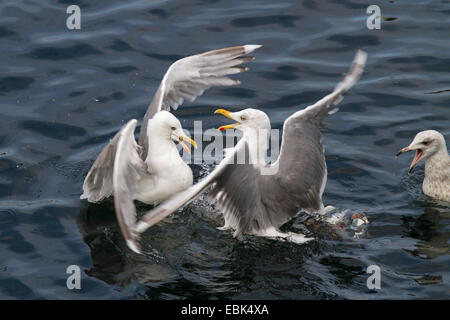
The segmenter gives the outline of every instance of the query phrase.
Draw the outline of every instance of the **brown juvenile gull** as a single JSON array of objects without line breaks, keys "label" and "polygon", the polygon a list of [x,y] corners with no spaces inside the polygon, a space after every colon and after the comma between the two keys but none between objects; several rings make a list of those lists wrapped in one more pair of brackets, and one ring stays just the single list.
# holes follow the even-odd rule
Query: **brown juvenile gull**
[{"label": "brown juvenile gull", "polygon": [[87,174],[83,186],[83,193],[80,198],[94,203],[113,195],[117,218],[123,235],[132,251],[140,252],[132,230],[136,223],[135,199],[148,204],[156,204],[191,186],[193,182],[192,170],[181,158],[174,141],[178,141],[188,153],[190,149],[184,141],[196,146],[195,142],[185,135],[178,119],[166,110],[177,109],[186,99],[192,102],[207,89],[214,86],[231,86],[240,84],[239,80],[232,79],[226,76],[246,71],[240,64],[253,60],[253,57],[243,56],[260,47],[259,45],[243,45],[215,50],[183,58],[172,64],[167,71],[147,110],[142,123],[138,144],[134,137],[137,120],[133,119],[126,123],[102,151]]},{"label": "brown juvenile gull", "polygon": [[[225,157],[217,167],[205,178],[191,187],[169,199],[147,213],[136,226],[135,233],[141,233],[196,197],[211,186],[208,198],[215,202],[224,215],[225,224],[223,229],[235,229],[234,236],[240,239],[244,233],[269,237],[281,237],[296,243],[303,243],[312,239],[300,234],[279,232],[279,227],[297,215],[301,209],[309,213],[324,213],[328,211],[322,204],[322,194],[326,185],[327,171],[319,127],[326,116],[337,111],[336,105],[343,99],[342,95],[352,87],[360,77],[366,62],[367,54],[362,51],[358,51],[349,72],[337,86],[333,92],[312,105],[291,115],[284,123],[281,149],[278,159],[272,164],[266,163],[264,157],[267,151],[270,131],[270,120],[264,112],[256,109],[246,109],[239,112],[231,112],[221,109],[215,111],[232,119],[238,123],[218,128],[221,130],[235,128],[243,132],[243,136],[232,150],[226,153]],[[236,158],[242,153],[249,159],[248,163],[239,164]]]},{"label": "brown juvenile gull", "polygon": [[437,131],[433,130],[426,130],[418,133],[413,140],[410,145],[400,150],[396,156],[398,156],[402,153],[415,150],[416,152],[407,174],[410,174],[415,166],[419,163],[421,159],[425,159],[425,177],[422,185],[422,189],[425,195],[450,203],[450,157],[448,153],[445,140],[443,135]]}]

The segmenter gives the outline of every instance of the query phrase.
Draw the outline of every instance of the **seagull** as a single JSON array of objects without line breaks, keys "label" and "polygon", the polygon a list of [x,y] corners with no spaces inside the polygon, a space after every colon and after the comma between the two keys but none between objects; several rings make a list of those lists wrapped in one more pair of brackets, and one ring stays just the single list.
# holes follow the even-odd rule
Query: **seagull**
[{"label": "seagull", "polygon": [[270,128],[270,119],[263,111],[250,108],[236,113],[220,109],[215,112],[236,121],[236,123],[220,127],[220,131],[233,128],[242,131],[243,135],[233,149],[225,151],[225,157],[215,169],[201,181],[165,201],[150,211],[136,224],[135,233],[140,234],[182,206],[191,201],[209,188],[208,199],[217,205],[223,214],[225,223],[221,229],[234,229],[234,237],[241,239],[244,234],[250,234],[272,238],[282,238],[289,241],[301,244],[314,239],[300,234],[280,232],[279,227],[294,217],[302,210],[310,214],[315,213],[324,214],[335,208],[323,206],[322,197],[327,178],[327,170],[321,138],[320,127],[325,117],[337,111],[337,104],[343,99],[342,95],[350,89],[358,80],[363,72],[367,57],[366,53],[359,50],[348,73],[336,87],[334,91],[314,104],[293,114],[284,121],[281,149],[278,159],[272,164],[266,163],[265,157],[268,147]]},{"label": "seagull", "polygon": [[396,157],[403,153],[415,150],[416,152],[407,174],[410,174],[421,159],[425,159],[425,177],[422,185],[422,189],[425,194],[436,199],[450,203],[450,157],[448,153],[445,140],[443,135],[437,131],[433,130],[428,130],[417,133],[410,145],[402,149],[397,153]]},{"label": "seagull", "polygon": [[186,142],[196,147],[196,142],[185,134],[179,120],[167,110],[178,108],[186,99],[192,102],[207,89],[214,86],[234,86],[241,82],[226,76],[246,71],[248,68],[239,66],[243,63],[254,60],[252,56],[242,56],[262,47],[258,45],[242,45],[214,50],[191,56],[178,60],[169,67],[147,110],[142,123],[138,142],[133,138],[137,122],[136,118],[128,121],[101,152],[88,173],[84,181],[82,199],[86,199],[90,202],[98,202],[113,195],[116,214],[122,233],[129,247],[136,252],[140,251],[132,231],[137,221],[134,200],[154,205],[191,186],[193,182],[192,170],[182,159],[174,142],[178,141],[186,152],[191,152]]}]

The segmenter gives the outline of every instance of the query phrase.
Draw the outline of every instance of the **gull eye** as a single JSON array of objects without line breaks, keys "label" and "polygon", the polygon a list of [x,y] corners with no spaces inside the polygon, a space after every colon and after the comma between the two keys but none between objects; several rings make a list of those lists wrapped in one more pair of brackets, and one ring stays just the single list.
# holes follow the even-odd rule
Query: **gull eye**
[{"label": "gull eye", "polygon": [[426,146],[430,144],[430,141],[423,141],[422,144]]},{"label": "gull eye", "polygon": [[171,130],[175,131],[173,130],[176,130],[176,127],[173,127],[172,125]]},{"label": "gull eye", "polygon": [[247,120],[245,116],[241,116],[240,119],[243,121]]}]

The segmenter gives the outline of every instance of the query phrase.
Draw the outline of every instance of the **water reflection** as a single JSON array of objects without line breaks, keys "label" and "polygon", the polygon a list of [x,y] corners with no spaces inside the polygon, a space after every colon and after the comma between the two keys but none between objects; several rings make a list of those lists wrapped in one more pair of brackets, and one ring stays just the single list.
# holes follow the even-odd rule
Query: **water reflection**
[{"label": "water reflection", "polygon": [[419,240],[414,250],[405,250],[408,252],[423,259],[435,259],[441,256],[450,254],[449,238],[450,234],[448,230],[448,222],[450,218],[450,207],[428,206],[424,208],[424,213],[418,217],[404,217],[405,235]]},{"label": "water reflection", "polygon": [[152,261],[152,257],[148,254],[144,256],[134,254],[127,247],[120,232],[115,215],[112,202],[98,204],[89,204],[78,213],[77,218],[77,225],[85,243],[89,246],[92,260],[92,267],[85,271],[87,275],[97,278],[109,284],[126,287],[134,281],[139,283],[158,282],[164,282],[169,281],[177,275],[169,268],[157,254],[156,249],[153,253],[157,259],[162,261]]}]

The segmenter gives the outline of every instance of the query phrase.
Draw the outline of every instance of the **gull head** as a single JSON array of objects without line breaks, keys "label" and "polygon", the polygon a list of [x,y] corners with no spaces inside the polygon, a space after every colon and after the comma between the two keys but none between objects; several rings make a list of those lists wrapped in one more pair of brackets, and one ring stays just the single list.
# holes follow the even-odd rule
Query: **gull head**
[{"label": "gull head", "polygon": [[231,112],[223,109],[219,109],[214,112],[217,114],[221,114],[235,121],[235,123],[219,127],[218,130],[221,131],[234,128],[241,131],[245,134],[251,130],[259,130],[263,129],[267,130],[267,133],[270,133],[270,120],[266,113],[262,111],[255,109],[249,108],[238,112]]},{"label": "gull head", "polygon": [[185,142],[190,144],[197,148],[196,142],[185,134],[181,125],[180,121],[171,113],[167,111],[160,111],[151,119],[151,123],[149,127],[150,132],[148,133],[154,135],[156,134],[170,141],[175,141],[179,143],[183,148],[186,152],[190,153],[190,149]]},{"label": "gull head", "polygon": [[399,151],[396,155],[396,157],[403,153],[410,151],[416,151],[414,158],[411,164],[409,169],[408,174],[410,174],[414,168],[422,159],[426,159],[433,156],[438,152],[442,150],[446,152],[446,147],[445,140],[442,134],[437,131],[433,130],[426,130],[418,133],[410,144]]}]

